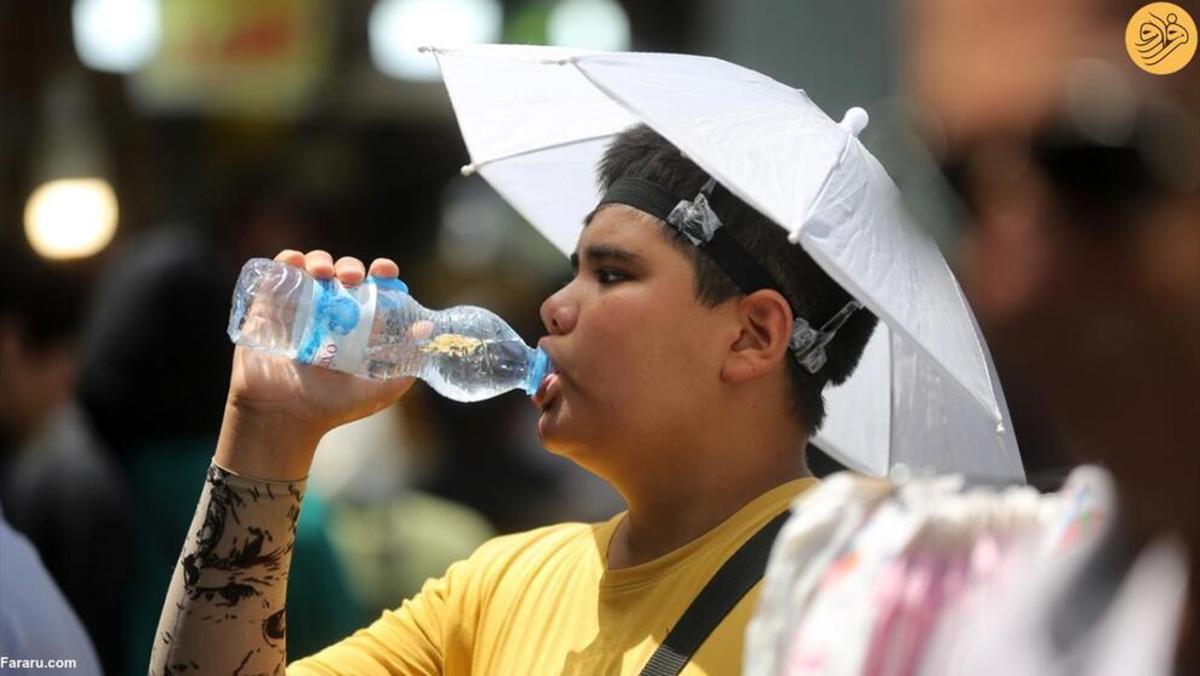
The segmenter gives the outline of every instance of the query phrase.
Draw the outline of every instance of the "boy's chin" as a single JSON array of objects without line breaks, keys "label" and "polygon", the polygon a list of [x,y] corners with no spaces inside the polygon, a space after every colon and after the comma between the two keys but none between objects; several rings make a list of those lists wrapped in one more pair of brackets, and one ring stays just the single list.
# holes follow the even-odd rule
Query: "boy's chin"
[{"label": "boy's chin", "polygon": [[537,434],[544,448],[558,453],[558,447],[570,443],[572,438],[579,435],[578,416],[573,416],[571,407],[561,395],[552,398],[539,413],[537,420]]},{"label": "boy's chin", "polygon": [[547,452],[571,462],[582,469],[607,481],[607,476],[603,471],[605,456],[595,450],[595,446],[578,440],[558,437],[547,440],[543,437],[542,446]]},{"label": "boy's chin", "polygon": [[558,411],[553,408],[541,412],[537,420],[536,428],[539,441],[546,450],[556,453],[560,453],[559,448],[562,444],[560,423],[558,419]]},{"label": "boy's chin", "polygon": [[569,433],[554,414],[544,413],[539,418],[537,424],[537,432],[540,443],[545,450],[558,455],[570,455],[573,448],[577,446],[573,441]]},{"label": "boy's chin", "polygon": [[537,433],[541,446],[550,453],[572,459],[582,455],[586,455],[591,444],[579,437],[575,430],[572,430],[568,420],[564,420],[556,411],[546,411],[540,416],[537,425]]}]

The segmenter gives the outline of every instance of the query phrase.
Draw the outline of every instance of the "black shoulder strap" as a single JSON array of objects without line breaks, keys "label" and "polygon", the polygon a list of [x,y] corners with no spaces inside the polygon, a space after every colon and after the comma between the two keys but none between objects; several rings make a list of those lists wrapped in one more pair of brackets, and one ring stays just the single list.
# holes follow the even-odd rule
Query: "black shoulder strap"
[{"label": "black shoulder strap", "polygon": [[773,542],[791,512],[785,510],[766,524],[734,553],[708,582],[672,629],[641,672],[641,676],[677,676],[711,633],[754,585],[762,578]]}]

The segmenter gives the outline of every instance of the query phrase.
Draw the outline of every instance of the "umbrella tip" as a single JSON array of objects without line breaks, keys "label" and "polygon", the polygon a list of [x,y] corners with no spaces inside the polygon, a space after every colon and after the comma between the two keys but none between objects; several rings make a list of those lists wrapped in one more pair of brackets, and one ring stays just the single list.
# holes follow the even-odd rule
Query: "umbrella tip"
[{"label": "umbrella tip", "polygon": [[856,106],[847,110],[839,125],[853,135],[857,137],[864,128],[868,125],[869,119],[868,113],[862,108]]},{"label": "umbrella tip", "polygon": [[476,167],[473,163],[462,166],[460,170],[461,176],[468,177],[476,173]]}]

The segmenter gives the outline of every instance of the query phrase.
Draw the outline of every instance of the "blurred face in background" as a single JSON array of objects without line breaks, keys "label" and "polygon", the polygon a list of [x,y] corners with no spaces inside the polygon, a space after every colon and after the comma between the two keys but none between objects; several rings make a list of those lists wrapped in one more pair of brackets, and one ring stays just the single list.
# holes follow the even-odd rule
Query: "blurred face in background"
[{"label": "blurred face in background", "polygon": [[908,17],[908,79],[924,114],[927,140],[965,206],[966,218],[959,260],[963,282],[991,344],[1019,382],[1026,383],[1068,449],[1084,460],[1109,463],[1128,495],[1157,513],[1146,516],[1152,526],[1178,522],[1180,505],[1155,499],[1153,487],[1168,481],[1200,483],[1195,422],[1200,416],[1200,200],[1196,187],[1200,150],[1196,98],[1196,63],[1169,77],[1149,74],[1137,69],[1125,54],[1124,26],[1139,4],[1071,0],[911,0]]},{"label": "blurred face in background", "polygon": [[545,447],[610,480],[632,472],[654,471],[654,464],[678,468],[676,454],[687,447],[707,415],[713,416],[722,355],[721,342],[712,325],[717,309],[706,308],[695,299],[693,265],[684,253],[670,243],[655,220],[629,207],[614,205],[599,210],[584,229],[577,246],[574,279],[544,302],[540,313],[550,335],[541,341],[559,371],[545,396],[537,429]]},{"label": "blurred face in background", "polygon": [[74,340],[62,339],[46,344],[37,344],[24,332],[20,319],[0,313],[0,451],[4,451],[7,444],[20,445],[36,433],[54,409],[69,398],[74,387],[77,365]]}]

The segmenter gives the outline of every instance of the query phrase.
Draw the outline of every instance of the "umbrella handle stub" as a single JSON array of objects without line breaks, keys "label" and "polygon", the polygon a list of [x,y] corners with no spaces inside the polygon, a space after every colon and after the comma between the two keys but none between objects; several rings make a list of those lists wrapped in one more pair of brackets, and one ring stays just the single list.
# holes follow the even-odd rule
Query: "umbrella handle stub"
[{"label": "umbrella handle stub", "polygon": [[460,169],[461,176],[468,177],[473,175],[476,173],[477,169],[476,165],[473,163],[463,165]]},{"label": "umbrella handle stub", "polygon": [[869,123],[869,115],[863,108],[855,106],[847,110],[842,119],[838,124],[844,129],[856,138]]}]

